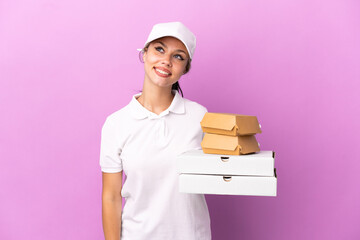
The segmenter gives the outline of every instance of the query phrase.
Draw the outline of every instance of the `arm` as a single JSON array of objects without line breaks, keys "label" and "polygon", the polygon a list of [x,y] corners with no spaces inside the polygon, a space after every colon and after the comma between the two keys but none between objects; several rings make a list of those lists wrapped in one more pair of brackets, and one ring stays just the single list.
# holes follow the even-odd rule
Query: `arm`
[{"label": "arm", "polygon": [[102,191],[102,212],[103,228],[104,232],[105,240],[120,240],[121,232],[121,225],[122,203],[122,198],[121,194],[122,184],[122,175],[123,171],[116,173],[107,173],[103,172],[102,175],[103,188]]}]

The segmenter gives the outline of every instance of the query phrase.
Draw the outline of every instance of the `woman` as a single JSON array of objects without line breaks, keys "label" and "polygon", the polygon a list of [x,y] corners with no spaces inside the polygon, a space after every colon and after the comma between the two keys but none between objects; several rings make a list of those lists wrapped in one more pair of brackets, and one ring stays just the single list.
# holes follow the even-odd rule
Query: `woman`
[{"label": "woman", "polygon": [[[210,219],[204,195],[180,193],[178,187],[178,175],[176,167],[176,156],[183,152],[196,148],[201,148],[200,144],[203,136],[200,123],[207,109],[199,104],[184,98],[179,94],[180,88],[178,81],[182,75],[189,71],[196,43],[196,39],[192,32],[179,22],[155,24],[141,52],[144,65],[145,75],[142,93],[135,94],[128,105],[107,117],[102,130],[100,162],[103,179],[102,205],[104,234],[106,240],[115,239],[130,240],[207,240],[211,239]],[[127,179],[122,183],[123,170]],[[122,196],[126,201],[122,211]]]}]

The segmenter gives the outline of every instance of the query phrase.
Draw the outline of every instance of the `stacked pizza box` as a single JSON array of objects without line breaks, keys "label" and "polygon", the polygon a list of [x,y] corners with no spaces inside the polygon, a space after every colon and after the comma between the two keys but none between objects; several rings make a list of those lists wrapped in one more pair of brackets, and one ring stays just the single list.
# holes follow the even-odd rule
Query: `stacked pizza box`
[{"label": "stacked pizza box", "polygon": [[177,159],[177,164],[179,176],[179,191],[186,193],[217,194],[240,195],[269,196],[276,196],[277,178],[274,166],[275,153],[272,151],[260,151],[259,145],[256,139],[255,135],[261,132],[260,126],[257,117],[244,115],[224,113],[206,113],[200,124],[205,134],[201,143],[202,149],[196,149],[180,154]]}]

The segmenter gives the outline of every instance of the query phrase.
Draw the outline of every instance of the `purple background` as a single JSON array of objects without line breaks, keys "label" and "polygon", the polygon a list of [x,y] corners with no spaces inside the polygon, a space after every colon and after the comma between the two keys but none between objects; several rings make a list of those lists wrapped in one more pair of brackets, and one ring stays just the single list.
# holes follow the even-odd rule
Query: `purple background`
[{"label": "purple background", "polygon": [[360,181],[359,132],[360,112],[360,5],[359,1],[341,0],[269,1],[263,0],[221,1],[161,1],[39,0],[35,1],[1,0],[0,5],[0,159],[0,239],[8,240],[17,239],[103,239],[101,220],[101,172],[98,164],[101,128],[106,116],[126,105],[137,91],[141,90],[144,76],[143,65],[139,61],[136,48],[142,47],[153,24],[160,22],[181,21],[196,34],[198,43],[190,73],[180,80],[185,97],[206,106],[210,112],[229,112],[258,116],[263,132],[258,138],[263,150],[275,150],[277,155],[275,164],[278,174],[278,197],[229,196],[207,195],[214,240],[235,239],[337,239],[360,239]]}]

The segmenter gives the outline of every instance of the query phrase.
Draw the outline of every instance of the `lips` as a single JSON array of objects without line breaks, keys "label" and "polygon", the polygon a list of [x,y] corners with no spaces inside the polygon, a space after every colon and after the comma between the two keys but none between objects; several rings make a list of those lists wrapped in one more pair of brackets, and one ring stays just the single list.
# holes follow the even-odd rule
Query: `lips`
[{"label": "lips", "polygon": [[170,71],[165,68],[161,67],[154,67],[154,69],[157,75],[159,75],[161,77],[168,77],[172,75]]}]

